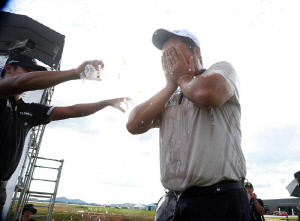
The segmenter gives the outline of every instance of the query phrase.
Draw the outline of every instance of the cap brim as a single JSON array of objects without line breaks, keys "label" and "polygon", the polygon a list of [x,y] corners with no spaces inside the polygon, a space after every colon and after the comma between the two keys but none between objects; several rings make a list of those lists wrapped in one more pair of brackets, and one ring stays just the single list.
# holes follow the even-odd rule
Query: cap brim
[{"label": "cap brim", "polygon": [[43,66],[37,65],[32,65],[24,64],[20,63],[19,66],[29,68],[33,68],[37,70],[38,71],[47,71],[47,68]]},{"label": "cap brim", "polygon": [[[36,213],[37,211],[37,209],[33,208],[32,211],[32,215]],[[25,207],[22,212],[22,215],[24,215],[24,211]]]},{"label": "cap brim", "polygon": [[152,41],[155,47],[161,50],[162,50],[163,44],[170,38],[174,36],[178,36],[173,33],[167,30],[163,29],[159,29],[155,31],[152,37]]}]

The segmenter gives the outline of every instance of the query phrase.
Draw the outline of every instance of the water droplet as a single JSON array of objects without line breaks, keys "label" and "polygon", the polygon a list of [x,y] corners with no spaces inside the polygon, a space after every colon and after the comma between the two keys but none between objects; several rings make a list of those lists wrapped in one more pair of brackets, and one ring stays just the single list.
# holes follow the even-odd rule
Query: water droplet
[{"label": "water droplet", "polygon": [[211,121],[212,125],[215,125],[213,113],[213,109],[212,107],[210,112],[211,116]]}]

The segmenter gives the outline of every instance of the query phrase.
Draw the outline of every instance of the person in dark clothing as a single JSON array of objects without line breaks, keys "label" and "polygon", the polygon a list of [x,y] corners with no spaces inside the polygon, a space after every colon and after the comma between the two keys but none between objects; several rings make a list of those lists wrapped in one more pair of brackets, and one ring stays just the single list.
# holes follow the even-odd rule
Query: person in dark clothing
[{"label": "person in dark clothing", "polygon": [[[35,214],[37,211],[37,209],[35,209],[33,204],[26,204],[23,209],[22,213],[23,217],[22,217],[21,221],[35,221],[35,220],[31,218],[31,215]],[[18,219],[16,220],[14,221],[16,221],[20,220]]]},{"label": "person in dark clothing", "polygon": [[250,204],[250,215],[251,221],[263,221],[264,219],[263,215],[264,215],[265,212],[264,205],[263,201],[261,199],[257,198],[257,196],[254,192],[254,190],[253,185],[249,182],[245,182],[245,187],[248,193],[248,196]]},{"label": "person in dark clothing", "polygon": [[15,54],[8,58],[4,68],[1,73],[0,88],[0,221],[2,218],[2,212],[6,197],[6,184],[14,172],[18,165],[21,157],[26,136],[28,132],[32,127],[44,124],[45,125],[52,121],[88,116],[97,112],[106,107],[111,106],[123,112],[126,112],[121,106],[122,102],[128,99],[123,97],[91,103],[79,104],[63,107],[51,107],[40,104],[30,103],[25,103],[21,97],[24,92],[29,91],[43,89],[54,86],[60,83],[71,80],[79,79],[81,73],[85,70],[85,66],[89,64],[95,67],[98,71],[100,65],[102,69],[104,65],[101,60],[84,61],[78,68],[65,71],[48,71],[45,67],[37,65],[35,58],[24,54]]}]

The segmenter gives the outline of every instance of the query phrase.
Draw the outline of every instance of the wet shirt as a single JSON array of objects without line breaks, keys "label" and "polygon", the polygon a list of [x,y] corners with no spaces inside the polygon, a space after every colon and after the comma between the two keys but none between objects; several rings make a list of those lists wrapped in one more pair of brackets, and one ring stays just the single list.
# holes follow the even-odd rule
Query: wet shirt
[{"label": "wet shirt", "polygon": [[205,71],[202,75],[207,76],[214,73],[221,74],[227,81],[231,88],[231,98],[221,106],[216,109],[200,107],[196,105],[184,97],[181,100],[181,90],[176,91],[169,100],[161,113],[160,124],[160,157],[160,161],[161,181],[164,188],[175,191],[182,191],[192,186],[208,186],[226,180],[233,180],[237,181],[246,176],[246,169],[244,156],[241,149],[240,107],[239,96],[239,82],[235,71],[231,64],[227,62],[218,62]]},{"label": "wet shirt", "polygon": [[24,103],[22,99],[21,99],[16,102],[14,97],[7,98],[0,98],[0,180],[7,181],[11,176],[14,172],[19,162],[21,157],[26,136],[28,132],[32,127],[49,123],[45,120],[47,120],[51,113],[54,108],[34,103]]}]

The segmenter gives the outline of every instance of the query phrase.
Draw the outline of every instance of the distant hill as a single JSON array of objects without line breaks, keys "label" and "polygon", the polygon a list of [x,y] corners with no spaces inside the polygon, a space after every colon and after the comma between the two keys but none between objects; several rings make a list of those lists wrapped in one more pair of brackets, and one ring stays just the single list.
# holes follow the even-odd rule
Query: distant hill
[{"label": "distant hill", "polygon": [[[135,203],[131,203],[113,204],[103,204],[103,205],[95,203],[88,203],[80,199],[69,199],[65,197],[57,197],[55,201],[57,202],[55,203],[72,204],[87,205],[98,206],[102,206],[117,207],[124,207],[131,208],[138,204]],[[30,198],[30,201],[41,202],[49,202],[49,200],[39,200],[35,198]],[[144,206],[145,206],[145,204],[141,204]]]},{"label": "distant hill", "polygon": [[57,197],[56,200],[56,202],[59,202],[71,204],[90,204],[86,202],[79,199],[69,199],[65,197]]}]

